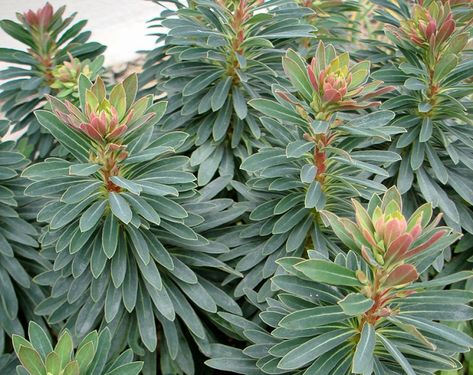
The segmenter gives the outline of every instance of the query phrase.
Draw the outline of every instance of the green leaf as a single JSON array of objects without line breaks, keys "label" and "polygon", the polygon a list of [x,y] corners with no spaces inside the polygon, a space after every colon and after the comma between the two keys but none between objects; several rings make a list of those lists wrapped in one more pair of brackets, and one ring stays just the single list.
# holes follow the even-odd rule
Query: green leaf
[{"label": "green leaf", "polygon": [[325,204],[325,196],[322,190],[321,184],[317,181],[313,180],[310,184],[307,190],[305,198],[305,208],[314,208],[318,211],[324,208]]},{"label": "green leaf", "polygon": [[33,321],[29,323],[28,330],[28,335],[32,345],[40,355],[43,360],[45,359],[48,353],[52,352],[53,349],[49,338],[43,330],[37,323]]},{"label": "green leaf", "polygon": [[248,109],[246,101],[243,95],[241,90],[237,87],[235,85],[232,89],[232,98],[233,106],[234,110],[238,117],[238,118],[243,119],[242,120],[246,118],[248,111]]},{"label": "green leaf", "polygon": [[303,59],[293,50],[289,49],[285,55],[282,60],[284,70],[289,79],[296,89],[302,94],[304,98],[308,100],[312,100],[312,95],[313,89],[308,77],[307,72],[307,68],[305,63]]},{"label": "green leaf", "polygon": [[283,163],[287,162],[287,156],[281,151],[283,150],[275,149],[263,148],[257,153],[252,155],[245,159],[241,165],[241,169],[242,169],[248,172],[255,172],[272,166],[279,165]]},{"label": "green leaf", "polygon": [[118,367],[115,369],[111,371],[106,373],[105,375],[138,375],[143,367],[143,362],[133,362]]},{"label": "green leaf", "polygon": [[252,99],[249,103],[249,105],[264,114],[279,120],[283,122],[287,122],[303,126],[307,126],[307,122],[303,119],[294,111],[292,111],[281,105],[276,102],[266,99]]},{"label": "green leaf", "polygon": [[28,347],[20,346],[18,353],[18,357],[20,361],[24,368],[28,371],[30,375],[46,375],[46,370],[43,362],[38,352],[33,349]]},{"label": "green leaf", "polygon": [[312,280],[315,281],[332,285],[356,286],[361,287],[362,285],[356,276],[355,272],[349,269],[329,261],[312,259],[303,261],[295,265],[294,267]]},{"label": "green leaf", "polygon": [[116,109],[118,113],[118,116],[121,120],[125,114],[127,105],[126,100],[126,95],[125,90],[122,83],[119,84],[115,85],[112,89],[110,93],[109,100],[111,105]]},{"label": "green leaf", "polygon": [[102,247],[104,252],[110,260],[113,256],[117,248],[119,233],[119,224],[114,215],[109,214],[106,218],[104,224],[102,232]]},{"label": "green leaf", "polygon": [[227,101],[232,84],[232,77],[228,77],[224,80],[220,80],[216,86],[213,94],[211,100],[212,111],[216,112],[224,105],[225,101]]},{"label": "green leaf", "polygon": [[4,31],[15,39],[21,42],[26,44],[31,47],[35,48],[36,46],[31,34],[26,30],[19,24],[10,20],[5,19],[0,21],[0,26]]},{"label": "green leaf", "polygon": [[374,302],[372,299],[366,297],[360,293],[350,293],[342,300],[338,302],[339,306],[343,309],[344,313],[351,316],[358,316],[369,310],[373,306]]},{"label": "green leaf", "polygon": [[336,306],[324,306],[300,310],[293,312],[286,316],[279,322],[279,326],[293,330],[301,330],[314,328],[336,322],[339,322],[349,318],[340,307],[335,305]]},{"label": "green leaf", "polygon": [[379,110],[363,116],[357,117],[343,126],[347,128],[353,127],[357,128],[372,129],[381,127],[387,124],[395,117],[395,113],[391,111],[385,110]]},{"label": "green leaf", "polygon": [[310,184],[315,178],[316,176],[317,170],[314,165],[306,164],[301,168],[300,176],[301,182]]},{"label": "green leaf", "polygon": [[[105,210],[107,203],[105,200],[101,200],[94,203],[83,213],[80,219],[79,223],[79,227],[82,232],[86,232],[91,229],[95,226],[102,216]],[[111,216],[113,215],[108,215]]]},{"label": "green leaf", "polygon": [[139,292],[136,304],[136,311],[138,323],[139,332],[144,345],[152,352],[156,349],[157,341],[157,335],[152,305],[149,297],[147,293],[143,293],[142,287],[139,287]]},{"label": "green leaf", "polygon": [[437,303],[419,303],[411,305],[407,305],[402,308],[401,313],[402,315],[406,315],[424,318],[425,319],[437,320],[452,321],[464,321],[473,319],[473,308],[463,304],[444,304],[440,301]]},{"label": "green leaf", "polygon": [[86,163],[88,161],[90,145],[86,137],[74,130],[57,119],[55,115],[50,112],[43,110],[35,110],[35,115],[40,124],[54,136],[72,155],[80,161]]},{"label": "green leaf", "polygon": [[23,337],[15,334],[13,334],[12,337],[12,341],[15,353],[18,355],[19,351],[21,346],[29,348],[34,349],[32,344]]},{"label": "green leaf", "polygon": [[133,73],[124,79],[123,83],[123,87],[125,92],[126,102],[126,110],[128,110],[135,100],[138,88],[138,78],[136,73]]},{"label": "green leaf", "polygon": [[355,353],[353,359],[352,372],[356,374],[371,374],[373,369],[374,355],[374,351],[376,343],[375,329],[371,324],[365,323],[362,330],[360,338],[356,347]]},{"label": "green leaf", "polygon": [[159,225],[161,221],[159,214],[155,210],[145,199],[125,193],[122,194],[128,201],[131,205],[135,212],[137,213],[145,219],[157,225]]},{"label": "green leaf", "polygon": [[410,363],[408,361],[395,345],[393,343],[383,336],[381,334],[377,333],[377,335],[384,346],[391,355],[406,373],[406,375],[416,375],[416,374]]},{"label": "green leaf", "polygon": [[199,75],[186,84],[182,91],[182,96],[188,96],[193,95],[201,91],[207,87],[213,82],[221,77],[223,72],[219,70],[212,73],[206,72]]},{"label": "green leaf", "polygon": [[292,350],[288,353],[279,361],[278,366],[280,369],[287,370],[294,370],[300,368],[314,360],[323,354],[335,348],[350,339],[355,333],[354,331],[345,329],[340,329],[325,333],[310,340]]},{"label": "green leaf", "polygon": [[56,352],[52,351],[47,356],[45,361],[45,365],[47,374],[59,374],[61,370],[61,362],[60,358]]},{"label": "green leaf", "polygon": [[88,342],[80,348],[76,354],[75,358],[79,366],[80,372],[85,374],[91,363],[93,361],[96,349],[93,342]]},{"label": "green leaf", "polygon": [[142,190],[141,186],[138,184],[132,181],[126,179],[120,176],[114,176],[110,177],[110,179],[114,184],[120,187],[129,191],[134,194],[139,195]]},{"label": "green leaf", "polygon": [[132,218],[132,212],[130,207],[126,200],[118,193],[110,192],[109,195],[109,203],[113,214],[120,220],[125,224],[129,224]]},{"label": "green leaf", "polygon": [[95,193],[99,192],[99,190],[102,185],[103,184],[99,181],[95,182],[86,182],[73,185],[68,188],[61,197],[61,201],[68,204],[73,204],[81,202]]},{"label": "green leaf", "polygon": [[286,233],[297,225],[305,218],[310,214],[310,211],[304,207],[297,206],[290,210],[283,215],[278,219],[274,225],[272,233],[275,234],[279,234]]},{"label": "green leaf", "polygon": [[[429,117],[425,117],[422,122],[422,125],[419,137],[419,142],[426,142],[430,139],[432,135],[433,129],[432,119]],[[415,169],[417,168],[412,168]]]},{"label": "green leaf", "polygon": [[412,90],[425,90],[427,87],[426,83],[416,78],[409,78],[405,81],[404,85],[407,89]]},{"label": "green leaf", "polygon": [[58,341],[54,349],[54,350],[58,355],[61,361],[61,368],[64,368],[69,361],[70,361],[73,350],[73,344],[72,339],[68,331],[63,331],[63,332],[60,336]]},{"label": "green leaf", "polygon": [[70,175],[83,176],[87,176],[91,175],[99,170],[100,170],[101,166],[98,164],[85,163],[87,164],[81,164],[71,165],[69,168],[69,173]]},{"label": "green leaf", "polygon": [[67,363],[69,364],[65,367],[63,375],[80,375],[80,370],[78,362],[74,360],[74,361]]},{"label": "green leaf", "polygon": [[286,156],[289,157],[294,158],[298,158],[303,156],[308,152],[312,150],[314,146],[314,142],[308,142],[304,140],[300,140],[289,143],[286,148]]}]

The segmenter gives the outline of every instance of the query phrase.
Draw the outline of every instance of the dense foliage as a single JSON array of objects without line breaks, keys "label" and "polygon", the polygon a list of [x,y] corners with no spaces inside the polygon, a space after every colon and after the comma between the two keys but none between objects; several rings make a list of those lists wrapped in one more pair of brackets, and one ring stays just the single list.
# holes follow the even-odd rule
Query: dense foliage
[{"label": "dense foliage", "polygon": [[142,72],[112,83],[104,71],[103,45],[88,41],[92,33],[82,31],[86,21],[72,22],[75,14],[64,18],[65,7],[54,10],[51,5],[17,14],[18,21],[2,20],[0,28],[25,46],[24,50],[0,48],[0,60],[11,65],[0,72],[0,137],[0,373],[24,375],[97,375],[216,374],[220,373],[325,375],[464,374],[472,373],[473,295],[473,223],[472,32],[473,6],[470,0],[188,0],[154,0],[163,12],[149,22],[156,38],[156,48],[147,53]]}]

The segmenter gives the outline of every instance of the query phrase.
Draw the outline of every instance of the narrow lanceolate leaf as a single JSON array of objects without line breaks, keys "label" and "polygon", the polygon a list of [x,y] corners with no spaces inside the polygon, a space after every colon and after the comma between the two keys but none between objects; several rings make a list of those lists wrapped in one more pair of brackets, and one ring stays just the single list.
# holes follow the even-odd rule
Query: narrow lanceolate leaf
[{"label": "narrow lanceolate leaf", "polygon": [[18,357],[22,365],[23,365],[30,375],[46,375],[46,370],[43,362],[39,354],[34,349],[22,346],[21,346],[18,353]]},{"label": "narrow lanceolate leaf", "polygon": [[444,304],[440,301],[437,303],[421,303],[405,306],[401,311],[401,315],[409,315],[434,320],[459,321],[473,320],[473,308],[467,305],[458,303],[452,304]]},{"label": "narrow lanceolate leaf", "polygon": [[108,203],[104,200],[93,203],[84,213],[83,213],[79,221],[79,225],[81,232],[85,232],[89,230],[95,226],[102,216],[104,211],[107,204]]},{"label": "narrow lanceolate leaf", "polygon": [[68,126],[59,121],[53,113],[39,109],[35,114],[38,120],[45,129],[46,129],[80,161],[83,162],[87,162],[90,146],[86,138]]},{"label": "narrow lanceolate leaf", "polygon": [[283,357],[278,363],[278,367],[285,370],[291,370],[300,368],[314,360],[325,353],[335,348],[350,339],[355,333],[354,331],[346,329],[340,329],[325,333],[310,340],[292,350]]},{"label": "narrow lanceolate leaf", "polygon": [[38,352],[41,356],[44,361],[48,353],[50,353],[53,349],[49,338],[38,324],[32,321],[29,325],[28,334],[31,342],[33,346]]},{"label": "narrow lanceolate leaf", "polygon": [[252,99],[249,103],[252,107],[264,114],[271,117],[276,118],[283,122],[287,122],[303,126],[308,124],[294,111],[292,111],[275,102],[265,99]]},{"label": "narrow lanceolate leaf", "polygon": [[143,362],[132,362],[134,363],[129,363],[118,367],[113,370],[106,373],[105,375],[138,375],[143,367]]},{"label": "narrow lanceolate leaf", "polygon": [[356,347],[355,353],[353,359],[352,372],[355,374],[371,374],[373,369],[374,355],[373,357],[376,342],[375,329],[371,324],[365,323],[362,330],[360,338]]},{"label": "narrow lanceolate leaf", "polygon": [[359,286],[363,286],[357,278],[355,272],[349,269],[331,262],[323,260],[312,260],[303,261],[293,266],[298,270],[311,279],[311,280],[332,285]]},{"label": "narrow lanceolate leaf", "polygon": [[131,193],[139,195],[142,189],[142,187],[138,184],[134,182],[128,180],[120,176],[112,176],[110,179],[114,184],[131,192]]},{"label": "narrow lanceolate leaf", "polygon": [[111,209],[114,215],[124,223],[127,224],[131,221],[132,217],[132,212],[130,207],[127,201],[118,193],[110,192],[109,195],[109,201]]},{"label": "narrow lanceolate leaf", "polygon": [[324,325],[345,320],[349,318],[339,306],[322,306],[320,307],[310,308],[297,311],[290,314],[283,318],[279,323],[280,326],[285,328],[297,330],[301,330],[318,327]]},{"label": "narrow lanceolate leaf", "polygon": [[91,175],[99,170],[102,167],[98,164],[94,164],[86,163],[85,164],[81,164],[71,165],[69,168],[69,173],[70,175],[83,176],[87,176]]},{"label": "narrow lanceolate leaf", "polygon": [[119,234],[119,222],[115,219],[114,215],[109,214],[104,222],[104,226],[102,232],[102,247],[104,252],[109,259],[113,256],[116,250],[118,242]]},{"label": "narrow lanceolate leaf", "polygon": [[368,298],[360,293],[351,293],[342,300],[338,302],[340,306],[345,314],[353,316],[360,315],[369,310],[373,306],[374,302],[372,299]]},{"label": "narrow lanceolate leaf", "polygon": [[405,357],[393,343],[383,336],[381,334],[377,333],[377,335],[380,340],[386,349],[400,366],[405,371],[406,375],[416,375],[415,371],[414,370],[411,365]]}]

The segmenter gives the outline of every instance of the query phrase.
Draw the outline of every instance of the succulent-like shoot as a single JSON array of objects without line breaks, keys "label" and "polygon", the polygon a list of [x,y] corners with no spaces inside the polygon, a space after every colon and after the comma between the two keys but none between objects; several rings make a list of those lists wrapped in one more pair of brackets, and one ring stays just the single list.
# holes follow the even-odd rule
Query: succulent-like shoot
[{"label": "succulent-like shoot", "polygon": [[19,15],[19,19],[27,26],[34,30],[45,29],[47,30],[49,27],[53,18],[54,13],[52,5],[48,1],[43,7],[38,9],[37,11],[29,10],[21,15]]},{"label": "succulent-like shoot", "polygon": [[101,72],[104,59],[100,54],[105,50],[104,46],[95,42],[88,42],[90,32],[82,30],[86,24],[85,20],[74,22],[75,13],[64,18],[65,6],[55,9],[48,3],[36,11],[30,10],[22,14],[17,12],[17,22],[9,19],[0,20],[0,28],[6,33],[24,46],[20,49],[0,48],[0,60],[9,64],[0,74],[0,79],[8,81],[1,86],[2,96],[1,111],[11,123],[13,132],[26,129],[18,142],[22,153],[33,159],[43,158],[51,152],[55,146],[52,137],[39,131],[40,127],[33,114],[34,110],[43,108],[46,103],[46,95],[54,95],[74,102],[78,102],[77,89],[77,80],[81,73],[93,80]]},{"label": "succulent-like shoot", "polygon": [[[312,94],[311,108],[318,114],[317,119],[324,120],[336,111],[360,109],[379,106],[381,102],[369,100],[378,96],[392,91],[394,87],[389,87],[379,88],[383,81],[375,81],[367,83],[370,73],[370,65],[369,61],[365,61],[355,64],[351,64],[348,52],[337,54],[334,47],[331,45],[325,46],[323,42],[320,42],[315,55],[312,59],[310,64],[306,68],[307,75],[310,81]],[[297,77],[294,71],[291,71],[286,62],[286,73],[294,85]]]},{"label": "succulent-like shoot", "polygon": [[129,349],[116,358],[111,358],[110,348],[112,343],[112,338],[108,327],[100,332],[94,331],[88,334],[79,344],[75,350],[72,336],[69,331],[65,330],[59,334],[58,340],[53,349],[49,334],[38,324],[31,322],[28,329],[29,341],[18,335],[13,335],[13,346],[21,365],[17,370],[17,374],[40,375],[102,375],[115,374],[138,375],[143,367],[143,362],[133,362],[133,352]]},{"label": "succulent-like shoot", "polygon": [[399,298],[402,294],[397,293],[397,289],[405,287],[417,280],[420,275],[416,265],[421,264],[421,260],[436,255],[461,236],[453,232],[450,228],[438,225],[441,219],[441,213],[431,222],[432,208],[429,202],[420,207],[408,218],[404,217],[401,197],[395,186],[385,193],[382,200],[375,196],[371,200],[366,210],[358,201],[352,200],[355,213],[355,221],[345,218],[339,218],[329,212],[323,212],[323,216],[327,219],[334,231],[344,244],[361,255],[370,268],[368,274],[360,269],[356,271],[357,279],[366,286],[362,289],[362,294],[375,301],[372,308],[366,312],[365,318],[372,323],[383,317],[390,315],[392,311],[388,306],[392,299]]},{"label": "succulent-like shoot", "polygon": [[70,61],[64,61],[62,64],[58,65],[53,69],[52,74],[54,78],[54,82],[49,86],[56,91],[56,97],[61,98],[70,97],[78,99],[78,80],[81,74],[91,80],[93,73],[91,69],[89,60],[82,61],[69,55]]},{"label": "succulent-like shoot", "polygon": [[454,4],[449,1],[432,0],[418,3],[414,5],[409,19],[401,19],[399,27],[391,26],[387,26],[387,36],[397,43],[408,43],[422,50],[428,60],[428,66],[434,69],[434,66],[442,55],[451,54],[457,54],[463,50],[467,44],[469,39],[469,33],[462,27],[458,27],[451,6],[455,6],[463,5],[463,3],[458,3]]},{"label": "succulent-like shoot", "polygon": [[66,100],[63,107],[60,105],[55,105],[54,99],[52,99],[52,106],[54,107],[56,115],[65,123],[75,129],[85,134],[97,143],[103,146],[114,143],[115,145],[118,140],[129,134],[133,131],[138,130],[140,126],[150,120],[155,115],[152,113],[144,114],[150,105],[150,97],[145,97],[135,102],[131,102],[135,99],[126,93],[125,87],[132,78],[130,75],[130,78],[122,83],[119,83],[112,88],[109,96],[106,95],[106,91],[104,83],[100,77],[96,81],[90,88],[85,91],[83,108],[86,110],[82,111],[69,101]]}]

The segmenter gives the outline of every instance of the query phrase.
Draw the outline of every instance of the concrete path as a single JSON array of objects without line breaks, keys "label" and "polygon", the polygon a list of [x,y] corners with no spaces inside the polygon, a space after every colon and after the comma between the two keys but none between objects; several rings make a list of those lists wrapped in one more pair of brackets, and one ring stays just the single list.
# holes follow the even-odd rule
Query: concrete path
[{"label": "concrete path", "polygon": [[[154,38],[146,35],[151,32],[147,27],[146,21],[159,15],[161,7],[151,1],[141,0],[49,0],[55,9],[62,5],[66,5],[66,16],[77,10],[76,20],[89,19],[85,29],[93,31],[91,40],[97,41],[107,46],[105,54],[105,65],[113,65],[129,61],[136,57],[136,51],[150,49],[154,46]],[[23,12],[29,9],[37,9],[45,4],[45,0],[0,0],[0,18],[16,19],[15,12]],[[0,29],[0,47],[15,48],[20,48],[20,44]],[[5,65],[0,64],[0,69]]]}]

